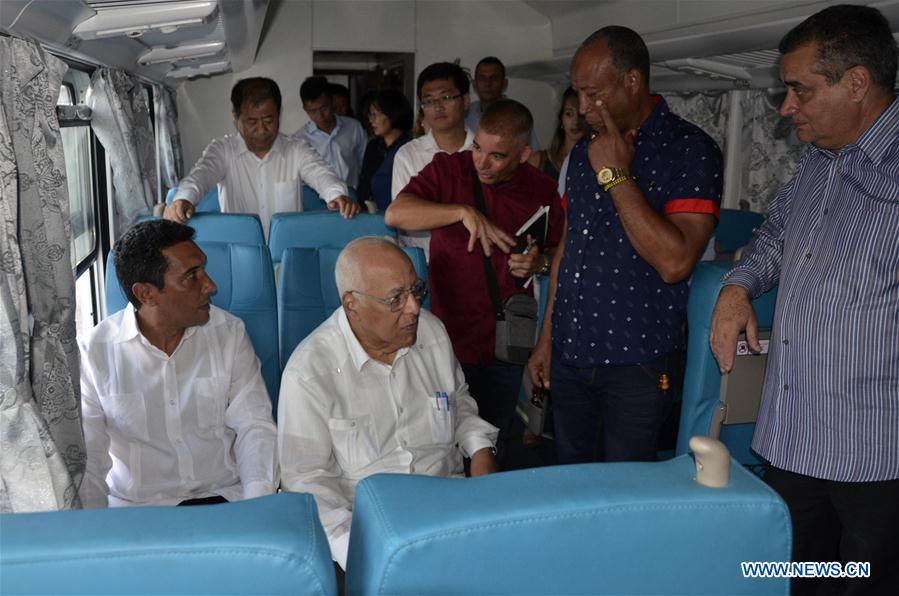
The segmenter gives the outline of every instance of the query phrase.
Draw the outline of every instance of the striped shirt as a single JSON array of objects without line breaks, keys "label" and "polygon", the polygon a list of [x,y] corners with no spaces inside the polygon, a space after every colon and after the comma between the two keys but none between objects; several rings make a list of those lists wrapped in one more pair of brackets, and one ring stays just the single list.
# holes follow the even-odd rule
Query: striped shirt
[{"label": "striped shirt", "polygon": [[779,283],[777,302],[760,412],[752,447],[778,468],[822,479],[857,482],[880,481],[899,478],[899,99],[894,102],[856,141],[834,152],[812,146],[806,151],[793,178],[782,188],[772,203],[766,221],[735,267],[724,276],[723,283],[744,286],[754,298]]}]

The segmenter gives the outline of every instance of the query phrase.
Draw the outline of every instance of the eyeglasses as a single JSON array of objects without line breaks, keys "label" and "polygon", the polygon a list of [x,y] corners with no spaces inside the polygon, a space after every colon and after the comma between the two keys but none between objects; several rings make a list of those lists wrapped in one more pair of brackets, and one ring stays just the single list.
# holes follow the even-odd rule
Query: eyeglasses
[{"label": "eyeglasses", "polygon": [[433,109],[444,106],[457,99],[461,98],[463,94],[458,94],[452,96],[448,95],[424,100],[421,101],[422,106],[426,109]]},{"label": "eyeglasses", "polygon": [[393,295],[385,298],[374,296],[360,291],[350,290],[350,293],[356,293],[372,299],[387,306],[391,312],[400,312],[406,305],[410,295],[414,296],[416,300],[420,302],[428,292],[427,284],[424,280],[418,279],[411,287],[399,291]]}]

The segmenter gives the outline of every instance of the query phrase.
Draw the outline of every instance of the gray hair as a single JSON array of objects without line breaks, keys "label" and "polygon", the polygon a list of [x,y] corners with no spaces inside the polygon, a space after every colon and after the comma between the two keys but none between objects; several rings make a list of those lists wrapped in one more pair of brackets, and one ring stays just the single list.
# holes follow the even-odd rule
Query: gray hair
[{"label": "gray hair", "polygon": [[379,248],[384,249],[391,249],[402,252],[393,240],[384,237],[372,236],[365,236],[356,239],[347,244],[338,256],[335,267],[335,276],[338,292],[341,297],[347,292],[358,289],[363,282],[363,269],[360,265],[361,257]]}]

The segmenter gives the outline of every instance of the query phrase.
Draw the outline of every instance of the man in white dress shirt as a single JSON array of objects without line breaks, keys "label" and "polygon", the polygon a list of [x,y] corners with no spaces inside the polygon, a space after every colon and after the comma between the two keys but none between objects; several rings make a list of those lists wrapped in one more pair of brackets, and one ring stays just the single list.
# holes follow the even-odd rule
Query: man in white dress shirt
[{"label": "man in white dress shirt", "polygon": [[463,476],[463,457],[470,457],[472,477],[497,471],[494,449],[498,429],[479,418],[443,324],[419,304],[426,290],[407,256],[395,244],[380,238],[366,237],[351,242],[337,259],[336,275],[342,306],[298,346],[285,367],[280,391],[278,445],[283,489],[314,494],[335,562],[345,569],[356,482],[375,473],[410,473],[440,476]]},{"label": "man in white dress shirt", "polygon": [[346,186],[308,143],[280,133],[281,94],[276,82],[266,78],[241,79],[233,88],[231,93],[232,113],[238,133],[212,140],[188,176],[180,181],[172,203],[165,208],[164,217],[182,224],[194,214],[194,207],[217,184],[219,189],[219,201],[222,212],[249,213],[258,214],[267,233],[271,216],[276,212],[302,211],[302,186],[304,182],[316,190],[331,210],[340,211],[344,217],[351,218],[360,210],[358,204],[348,198]]},{"label": "man in white dress shirt", "polygon": [[88,464],[80,495],[85,507],[192,504],[241,500],[273,493],[277,487],[276,431],[271,412],[271,403],[260,372],[260,364],[241,320],[209,304],[216,287],[205,271],[206,256],[192,240],[194,229],[162,219],[138,224],[126,232],[115,245],[115,264],[119,282],[131,304],[105,320],[80,341],[82,412]]},{"label": "man in white dress shirt", "polygon": [[[446,62],[430,64],[419,75],[417,82],[417,93],[424,115],[424,124],[429,131],[424,135],[408,142],[397,151],[394,161],[391,189],[392,198],[394,201],[411,179],[429,164],[437,153],[454,153],[470,149],[474,138],[474,132],[465,127],[465,111],[469,105],[469,78],[459,65]],[[430,233],[426,231],[408,231],[400,230],[398,236],[401,246],[421,247],[427,257],[429,253]]]},{"label": "man in white dress shirt", "polygon": [[355,119],[339,115],[335,112],[329,83],[325,77],[315,76],[306,79],[299,88],[304,110],[310,119],[308,123],[294,133],[294,137],[302,139],[309,143],[347,185],[357,187],[365,149],[368,139],[360,123]]}]

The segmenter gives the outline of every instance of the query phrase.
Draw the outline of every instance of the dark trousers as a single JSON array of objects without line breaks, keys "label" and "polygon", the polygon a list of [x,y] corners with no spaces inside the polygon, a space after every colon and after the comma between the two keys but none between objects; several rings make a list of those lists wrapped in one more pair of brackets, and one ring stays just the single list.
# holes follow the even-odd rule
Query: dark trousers
[{"label": "dark trousers", "polygon": [[791,515],[793,530],[793,560],[797,562],[821,561],[828,562],[870,562],[871,574],[870,578],[804,578],[791,580],[791,591],[794,596],[817,594],[899,594],[899,479],[879,482],[840,482],[817,479],[770,466],[764,480],[786,500]]},{"label": "dark trousers", "polygon": [[[677,391],[682,374],[683,362],[680,351],[643,364],[589,368],[578,368],[562,364],[558,355],[554,353],[551,364],[550,383],[554,416],[554,430],[559,464],[584,463],[598,461],[652,461],[656,459],[660,429]],[[668,378],[668,389],[664,389],[660,377],[664,373]]]},{"label": "dark trousers", "polygon": [[226,503],[228,502],[224,497],[216,495],[218,496],[214,496],[203,498],[191,499],[180,502],[178,506],[185,506],[206,505]]},{"label": "dark trousers", "polygon": [[500,429],[497,445],[497,460],[501,467],[509,450],[508,449],[515,412],[515,408],[519,397],[524,370],[523,366],[495,360],[491,364],[485,366],[461,363],[461,365],[472,396],[477,403],[479,416]]}]

